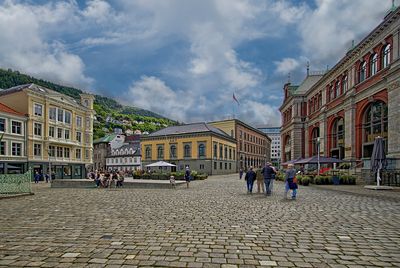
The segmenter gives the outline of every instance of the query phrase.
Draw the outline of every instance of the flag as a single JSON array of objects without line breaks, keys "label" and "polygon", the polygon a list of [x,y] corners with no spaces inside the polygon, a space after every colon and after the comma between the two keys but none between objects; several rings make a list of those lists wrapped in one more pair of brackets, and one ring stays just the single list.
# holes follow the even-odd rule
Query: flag
[{"label": "flag", "polygon": [[236,97],[235,96],[234,92],[233,95],[233,100],[237,102],[238,105],[240,105],[240,104]]}]

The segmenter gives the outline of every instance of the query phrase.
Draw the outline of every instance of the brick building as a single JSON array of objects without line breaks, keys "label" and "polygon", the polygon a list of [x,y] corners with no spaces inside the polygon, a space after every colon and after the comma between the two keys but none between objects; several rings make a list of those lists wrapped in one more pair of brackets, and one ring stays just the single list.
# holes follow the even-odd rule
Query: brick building
[{"label": "brick building", "polygon": [[266,162],[271,161],[271,139],[265,133],[260,130],[249,125],[237,119],[229,119],[221,121],[212,122],[208,123],[220,129],[229,134],[232,138],[236,139],[237,155],[236,157],[237,161],[237,168],[246,169],[251,166],[257,167],[264,166]]},{"label": "brick building", "polygon": [[352,161],[358,165],[368,169],[375,137],[381,136],[385,139],[387,156],[392,159],[391,168],[400,168],[400,107],[400,37],[399,33],[400,21],[400,8],[393,8],[385,17],[383,21],[359,43],[346,53],[333,68],[322,75],[308,75],[300,86],[294,86],[289,83],[284,86],[285,96],[284,101],[280,109],[282,116],[282,127],[281,131],[282,145],[282,162],[299,157],[306,157],[318,154],[335,157]]}]

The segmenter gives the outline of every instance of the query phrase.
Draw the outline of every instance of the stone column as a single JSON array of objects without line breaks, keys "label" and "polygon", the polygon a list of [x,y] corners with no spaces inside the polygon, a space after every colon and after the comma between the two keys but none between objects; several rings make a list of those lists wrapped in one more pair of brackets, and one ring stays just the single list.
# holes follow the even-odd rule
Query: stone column
[{"label": "stone column", "polygon": [[[396,158],[400,159],[400,133],[399,129],[400,121],[400,81],[397,81],[389,85],[388,90],[388,158]],[[400,161],[397,161],[397,168],[400,168]]]},{"label": "stone column", "polygon": [[353,102],[353,98],[350,98],[346,100],[345,107],[344,127],[345,133],[345,160],[355,160],[355,134],[356,128],[355,124],[356,108]]}]

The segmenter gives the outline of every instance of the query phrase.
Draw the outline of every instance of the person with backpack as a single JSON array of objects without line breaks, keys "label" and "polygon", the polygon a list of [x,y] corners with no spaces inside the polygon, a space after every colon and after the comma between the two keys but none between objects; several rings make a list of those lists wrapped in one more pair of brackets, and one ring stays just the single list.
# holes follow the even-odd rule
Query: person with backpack
[{"label": "person with backpack", "polygon": [[251,165],[245,176],[245,180],[247,185],[247,193],[253,194],[252,193],[254,182],[256,179],[256,174],[253,170],[253,168]]},{"label": "person with backpack", "polygon": [[191,172],[189,168],[189,166],[187,166],[185,172],[184,178],[186,182],[187,188],[189,188],[189,185],[191,177]]},{"label": "person with backpack", "polygon": [[272,193],[273,184],[273,180],[275,177],[276,172],[275,168],[272,167],[271,163],[268,162],[262,170],[261,174],[262,173],[263,174],[265,186],[266,191],[265,191],[267,196],[271,195]]}]

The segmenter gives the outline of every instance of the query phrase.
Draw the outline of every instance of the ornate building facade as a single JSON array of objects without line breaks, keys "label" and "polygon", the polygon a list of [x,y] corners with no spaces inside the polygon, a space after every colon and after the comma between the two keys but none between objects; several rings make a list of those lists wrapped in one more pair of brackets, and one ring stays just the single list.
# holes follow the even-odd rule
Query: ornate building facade
[{"label": "ornate building facade", "polygon": [[[399,130],[400,120],[400,31],[400,8],[390,10],[379,25],[358,44],[349,51],[343,57],[333,68],[317,78],[311,85],[299,92],[297,87],[288,84],[284,86],[285,98],[280,110],[282,115],[282,124],[281,137],[283,142],[282,147],[282,161],[319,154],[352,161],[365,168],[369,168],[369,160],[371,156],[374,140],[378,135],[385,139],[387,156],[392,159],[391,163],[392,167],[400,168],[400,134]],[[310,80],[312,76],[308,74],[303,83]]]},{"label": "ornate building facade", "polygon": [[246,169],[251,166],[256,167],[264,166],[266,162],[271,161],[271,139],[265,133],[260,130],[249,125],[237,119],[229,119],[226,120],[211,122],[209,124],[220,129],[229,134],[232,138],[236,139],[237,155],[236,154],[237,164],[237,169],[241,168]]},{"label": "ornate building facade", "polygon": [[159,161],[165,161],[176,165],[176,171],[184,171],[186,166],[193,170],[210,175],[236,173],[236,140],[223,131],[206,123],[194,123],[185,125],[173,126],[165,128],[150,134],[151,135],[141,137],[142,162],[143,168],[147,165]]},{"label": "ornate building facade", "polygon": [[86,177],[86,167],[92,164],[93,142],[93,119],[94,115],[93,104],[94,96],[87,94],[81,94],[81,99],[78,101],[68,96],[35,84],[27,84],[7,89],[0,91],[0,102],[1,102],[11,107],[18,112],[28,116],[26,131],[27,133],[27,148],[26,152],[28,160],[28,166],[41,173],[47,173],[50,165],[53,172],[58,179],[78,179]]}]

